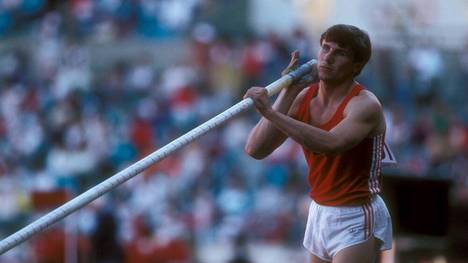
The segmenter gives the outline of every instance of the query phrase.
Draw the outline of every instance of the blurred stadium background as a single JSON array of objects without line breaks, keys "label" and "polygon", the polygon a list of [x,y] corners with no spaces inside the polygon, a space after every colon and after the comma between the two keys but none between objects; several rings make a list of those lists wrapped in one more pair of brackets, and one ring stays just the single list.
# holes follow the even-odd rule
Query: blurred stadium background
[{"label": "blurred stadium background", "polygon": [[[351,23],[367,30],[373,41],[373,57],[358,80],[379,96],[385,108],[388,125],[387,139],[400,163],[398,167],[385,169],[384,197],[389,204],[395,229],[394,262],[467,262],[468,236],[468,6],[467,0],[353,0],[70,0],[0,0],[0,235],[2,239],[59,205],[169,142],[240,100],[245,90],[252,85],[265,85],[278,78],[292,51],[298,49],[306,60],[316,56],[320,31],[335,23]],[[306,262],[307,255],[301,244],[308,202],[305,165],[300,148],[290,140],[265,161],[252,160],[242,151],[246,135],[259,116],[252,110],[200,139],[28,241],[0,256],[0,263],[31,262],[45,263],[112,262],[164,263],[201,262]]]}]

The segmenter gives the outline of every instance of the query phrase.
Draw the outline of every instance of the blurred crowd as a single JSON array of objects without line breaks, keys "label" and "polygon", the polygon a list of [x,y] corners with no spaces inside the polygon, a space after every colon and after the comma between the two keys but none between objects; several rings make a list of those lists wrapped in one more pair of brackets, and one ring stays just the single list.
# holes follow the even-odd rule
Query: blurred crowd
[{"label": "blurred crowd", "polygon": [[[197,16],[212,1],[119,1],[70,1],[65,11],[42,14],[48,1],[34,0],[5,0],[0,3],[0,34],[6,39],[18,37],[15,19],[29,17],[32,26],[20,29],[32,41],[25,49],[12,45],[0,51],[0,197],[3,201],[0,213],[0,234],[4,237],[43,214],[45,210],[79,194],[142,158],[239,101],[246,89],[252,85],[265,85],[278,78],[292,51],[300,49],[304,61],[315,56],[318,45],[301,29],[294,30],[288,37],[272,34],[260,36],[254,34],[233,38],[219,33],[215,24],[199,22]],[[163,160],[46,231],[1,258],[1,262],[61,262],[69,256],[70,247],[78,249],[79,262],[189,262],[197,256],[196,247],[207,242],[226,242],[242,238],[300,246],[308,203],[305,165],[300,147],[290,140],[264,161],[253,160],[244,153],[243,146],[249,130],[259,118],[253,109],[232,120]],[[358,80],[379,96],[386,111],[388,126],[387,139],[399,162],[398,173],[403,176],[438,177],[452,180],[461,192],[468,188],[468,116],[466,86],[468,79],[468,52],[442,50],[423,41],[399,48],[375,48],[372,60]],[[183,41],[187,58],[160,68],[149,56],[111,62],[98,72],[94,70],[88,40],[104,37],[110,42],[131,37],[148,37],[153,41],[170,36],[174,42]],[[71,32],[79,39],[63,37]]]}]

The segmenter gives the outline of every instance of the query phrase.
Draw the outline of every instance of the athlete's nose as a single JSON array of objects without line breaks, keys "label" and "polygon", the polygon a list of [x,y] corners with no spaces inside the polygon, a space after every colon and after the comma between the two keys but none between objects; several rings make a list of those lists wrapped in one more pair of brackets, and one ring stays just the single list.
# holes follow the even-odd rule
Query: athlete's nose
[{"label": "athlete's nose", "polygon": [[332,52],[328,52],[324,54],[324,61],[329,65],[333,63],[334,61],[334,54],[333,56]]}]

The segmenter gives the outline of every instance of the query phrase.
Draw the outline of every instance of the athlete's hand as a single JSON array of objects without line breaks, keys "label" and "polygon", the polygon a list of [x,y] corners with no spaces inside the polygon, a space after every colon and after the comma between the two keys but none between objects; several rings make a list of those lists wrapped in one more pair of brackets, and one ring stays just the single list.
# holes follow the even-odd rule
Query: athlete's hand
[{"label": "athlete's hand", "polygon": [[[297,90],[299,91],[305,88],[311,84],[318,81],[318,77],[317,70],[316,66],[315,66],[310,73],[305,75],[298,80],[294,81],[289,87],[286,88],[289,90]],[[299,65],[300,54],[298,50],[296,50],[291,53],[291,59],[288,66],[282,71],[281,75],[283,76],[287,74],[296,69]]]},{"label": "athlete's hand", "polygon": [[250,87],[252,88],[248,89],[244,96],[244,100],[246,98],[250,98],[253,100],[256,110],[262,115],[264,115],[273,110],[270,104],[268,96],[268,93],[266,89],[262,87]]},{"label": "athlete's hand", "polygon": [[281,73],[282,77],[283,76],[287,74],[296,69],[297,69],[299,61],[300,56],[300,52],[297,50],[296,50],[291,53],[291,57],[290,61],[288,65]]}]

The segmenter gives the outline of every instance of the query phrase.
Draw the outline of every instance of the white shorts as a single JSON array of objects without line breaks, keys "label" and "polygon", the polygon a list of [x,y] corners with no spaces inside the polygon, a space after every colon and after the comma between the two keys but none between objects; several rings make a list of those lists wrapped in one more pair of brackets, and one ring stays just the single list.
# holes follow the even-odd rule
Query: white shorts
[{"label": "white shorts", "polygon": [[392,226],[390,216],[386,206],[384,202],[380,196],[374,194],[370,203],[360,206],[324,206],[312,201],[310,206],[303,244],[306,249],[311,253],[324,260],[329,261],[342,249],[358,244],[363,243],[373,236],[381,241],[380,248],[381,251],[391,249],[392,245]]}]

